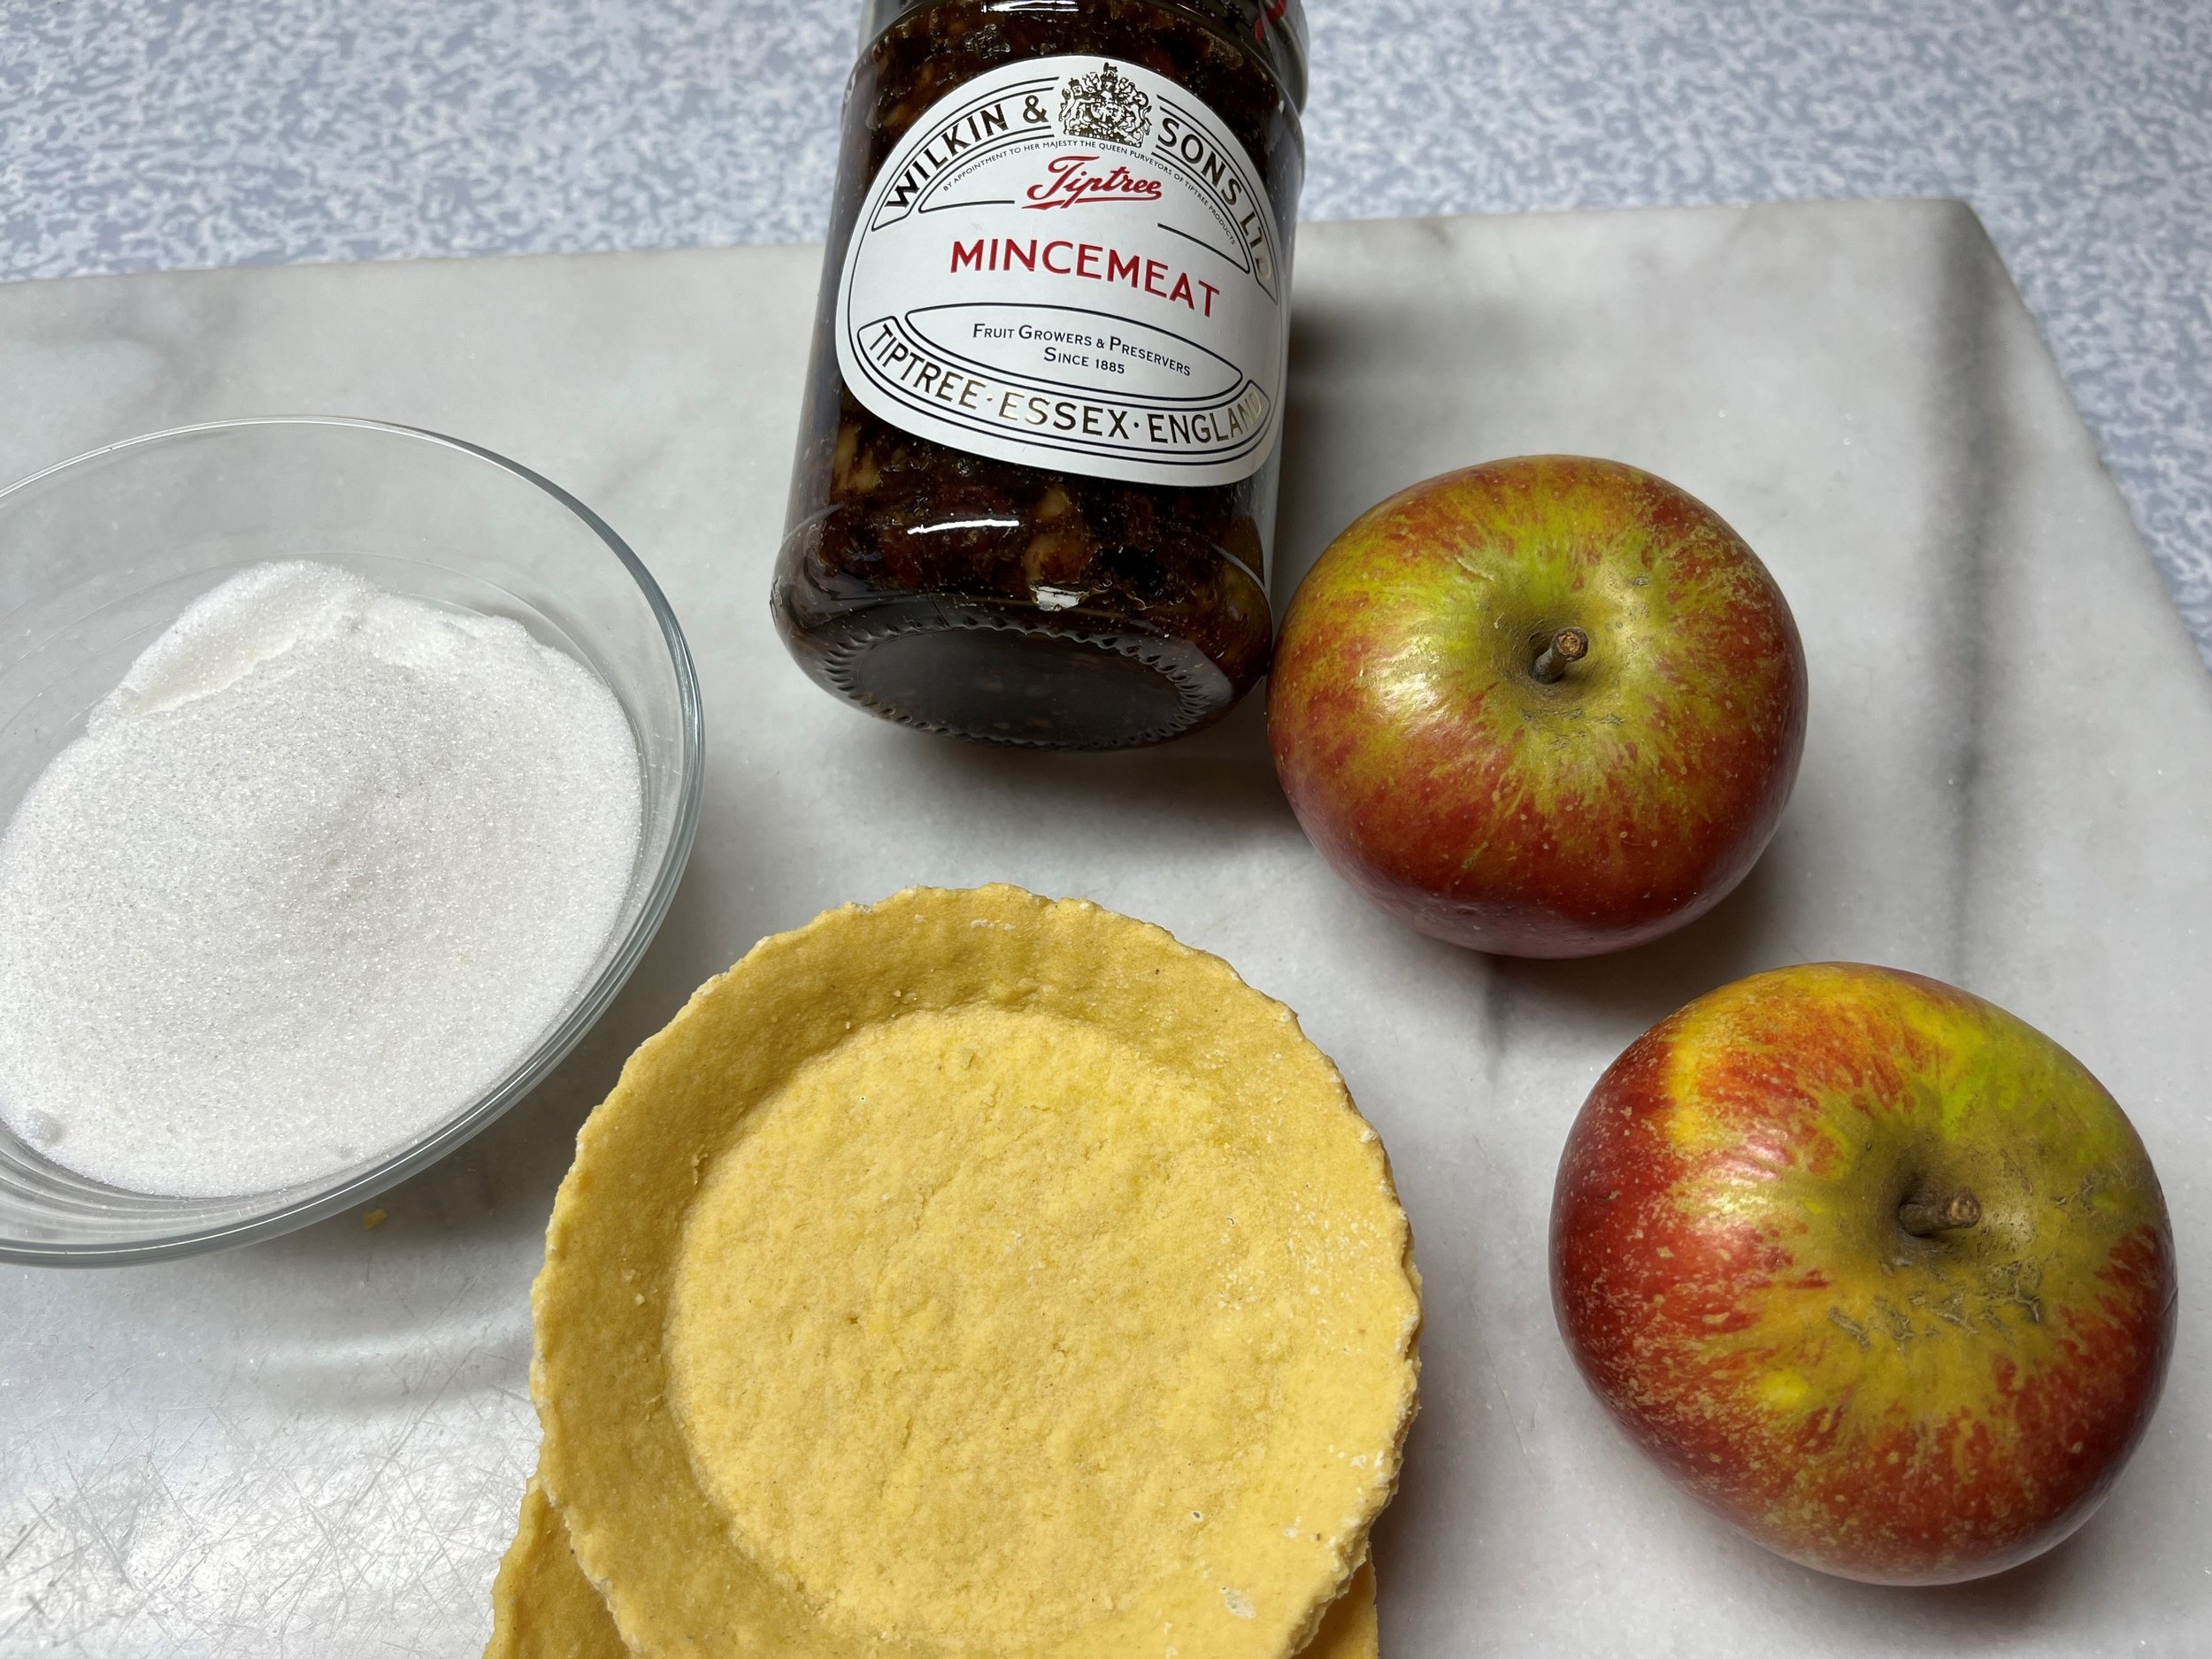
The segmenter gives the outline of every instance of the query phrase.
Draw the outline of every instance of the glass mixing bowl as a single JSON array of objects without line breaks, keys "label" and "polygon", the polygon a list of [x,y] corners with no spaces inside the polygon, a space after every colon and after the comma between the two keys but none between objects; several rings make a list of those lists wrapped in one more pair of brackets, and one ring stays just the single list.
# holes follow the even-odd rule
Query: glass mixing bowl
[{"label": "glass mixing bowl", "polygon": [[192,601],[247,565],[300,557],[344,566],[390,591],[518,621],[539,639],[595,668],[626,711],[641,755],[643,816],[640,845],[615,929],[589,974],[530,1053],[489,1091],[418,1140],[311,1183],[231,1198],[173,1198],[129,1193],[74,1174],[0,1126],[0,1260],[104,1265],[199,1252],[273,1236],[363,1202],[476,1135],[525,1095],[589,1030],[631,973],[664,918],[691,849],[701,795],[703,726],[688,648],[658,586],[619,537],[583,503],[518,464],[454,438],[362,419],[292,418],[230,421],[160,432],[91,452],[0,491],[0,826],[144,648]]}]

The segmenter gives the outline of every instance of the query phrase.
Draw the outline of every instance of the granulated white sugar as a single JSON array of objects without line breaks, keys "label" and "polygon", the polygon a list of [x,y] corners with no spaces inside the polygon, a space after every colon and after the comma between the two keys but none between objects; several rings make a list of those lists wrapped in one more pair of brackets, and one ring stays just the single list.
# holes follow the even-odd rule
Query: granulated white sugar
[{"label": "granulated white sugar", "polygon": [[31,789],[0,841],[0,1119],[50,1158],[93,1178],[141,1192],[199,1196],[258,1192],[317,1178],[402,1145],[463,1109],[528,1054],[581,988],[618,920],[641,830],[639,752],[621,706],[595,673],[516,624],[387,594],[334,566],[285,562],[252,567],[203,597],[148,649]]}]

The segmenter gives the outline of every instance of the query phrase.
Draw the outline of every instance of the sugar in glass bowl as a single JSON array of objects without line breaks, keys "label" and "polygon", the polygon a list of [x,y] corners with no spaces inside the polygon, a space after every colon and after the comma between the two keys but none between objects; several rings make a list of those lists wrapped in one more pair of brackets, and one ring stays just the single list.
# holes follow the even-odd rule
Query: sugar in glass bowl
[{"label": "sugar in glass bowl", "polygon": [[196,1253],[268,1238],[357,1204],[430,1164],[484,1129],[530,1091],[591,1028],[632,972],[665,916],[691,849],[701,797],[703,748],[700,698],[687,646],[659,588],[621,539],[588,508],[535,473],[484,449],[431,433],[365,420],[307,417],[229,421],[161,432],[94,451],[0,491],[0,826],[140,655],[194,600],[250,565],[299,558],[340,566],[392,593],[514,621],[596,672],[618,701],[639,749],[642,810],[638,846],[615,923],[591,971],[533,1048],[489,1089],[410,1142],[302,1185],[233,1197],[166,1197],[125,1191],[75,1174],[0,1125],[0,1259],[52,1264],[110,1264]]}]

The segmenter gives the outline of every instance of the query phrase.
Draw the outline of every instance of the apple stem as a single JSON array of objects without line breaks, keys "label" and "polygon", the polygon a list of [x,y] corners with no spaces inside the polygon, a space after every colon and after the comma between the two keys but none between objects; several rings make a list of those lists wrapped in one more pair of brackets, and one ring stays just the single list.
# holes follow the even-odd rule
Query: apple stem
[{"label": "apple stem", "polygon": [[1570,627],[1559,631],[1535,660],[1532,671],[1537,680],[1547,684],[1555,683],[1563,677],[1570,664],[1586,658],[1590,649],[1590,637],[1583,630]]},{"label": "apple stem", "polygon": [[1941,1232],[1970,1228],[1979,1224],[1983,1210],[1972,1192],[1962,1190],[1946,1199],[1932,1202],[1909,1200],[1901,1204],[1897,1215],[1901,1225],[1906,1232],[1916,1237],[1929,1237]]}]

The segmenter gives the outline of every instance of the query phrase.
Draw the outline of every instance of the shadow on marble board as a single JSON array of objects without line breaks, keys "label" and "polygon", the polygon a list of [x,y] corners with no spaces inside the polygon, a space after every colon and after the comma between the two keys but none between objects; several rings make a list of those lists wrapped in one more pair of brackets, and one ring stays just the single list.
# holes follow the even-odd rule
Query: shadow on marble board
[{"label": "shadow on marble board", "polygon": [[1929,1641],[1959,1644],[1951,1651],[1967,1651],[1967,1643],[2024,1636],[2046,1627],[2053,1611],[2085,1580],[2089,1561],[2078,1533],[2043,1555],[2008,1571],[1964,1584],[1932,1586],[1884,1586],[1831,1578],[1807,1571],[1807,1610],[1838,1631],[1858,1633],[1872,1648],[1909,1629],[1923,1651]]},{"label": "shadow on marble board", "polygon": [[[2070,1597],[2093,1592],[2101,1574],[2113,1564],[2095,1562],[2095,1522],[2045,1554],[2003,1573],[1956,1586],[1907,1586],[1870,1585],[1826,1575],[1770,1553],[1676,1491],[1655,1468],[1639,1462],[1632,1477],[1653,1487],[1647,1502],[1674,1526],[1697,1534],[1697,1550],[1736,1577],[1740,1598],[1786,1609],[1793,1622],[1821,1633],[1824,1651],[1962,1654],[1978,1652],[2046,1628]],[[1498,1432],[1492,1414],[1463,1411],[1464,1403],[1425,1394],[1407,1443],[1400,1494],[1375,1527],[1373,1544],[1386,1648],[1392,1624],[1394,1584],[1455,1568],[1437,1556],[1434,1517],[1453,1512],[1448,1488],[1493,1463],[1470,1448],[1476,1438]],[[1468,1651],[1512,1652],[1509,1640]],[[1608,1424],[1597,1432],[1618,1433]]]},{"label": "shadow on marble board", "polygon": [[1734,891],[1710,912],[1678,932],[1639,948],[1599,957],[1562,961],[1494,958],[1490,962],[1509,1018],[1559,1029],[1591,1025],[1601,1032],[1642,1031],[1701,995],[1750,974],[1794,959],[1777,925],[1783,912],[1785,878],[1776,865],[1763,859]]},{"label": "shadow on marble board", "polygon": [[1828,1576],[1774,1557],[1719,1521],[1699,1517],[1747,1577],[1761,1576],[1779,1586],[1796,1618],[1835,1638],[1863,1645],[1864,1652],[1970,1653],[2047,1630],[2071,1596],[2093,1592],[2102,1570],[2094,1563],[2094,1536],[2087,1528],[2027,1563],[1990,1577],[1955,1585],[1910,1586],[1871,1585]]},{"label": "shadow on marble board", "polygon": [[1154,748],[1093,754],[1044,754],[945,739],[887,728],[884,743],[896,779],[902,775],[938,790],[955,789],[979,804],[1018,799],[1025,815],[1045,821],[1069,811],[1145,820],[1148,827],[1165,813],[1181,828],[1212,840],[1233,841],[1290,823],[1290,809],[1281,792],[1267,742],[1264,683],[1221,721],[1200,733]]},{"label": "shadow on marble board", "polygon": [[[1471,465],[1497,457],[1472,452],[1444,461],[1403,447],[1403,440],[1463,426],[1465,403],[1479,395],[1479,387],[1438,372],[1436,365],[1392,376],[1397,418],[1391,429],[1347,418],[1348,410],[1371,406],[1344,396],[1344,382],[1371,380],[1386,361],[1403,369],[1403,342],[1394,330],[1389,308],[1363,309],[1302,296],[1290,329],[1288,402],[1286,414],[1274,568],[1268,573],[1279,622],[1309,570],[1336,535],[1371,506],[1442,465]],[[1450,320],[1458,358],[1479,348],[1490,379],[1512,379],[1517,338],[1506,307],[1469,294]]]}]

